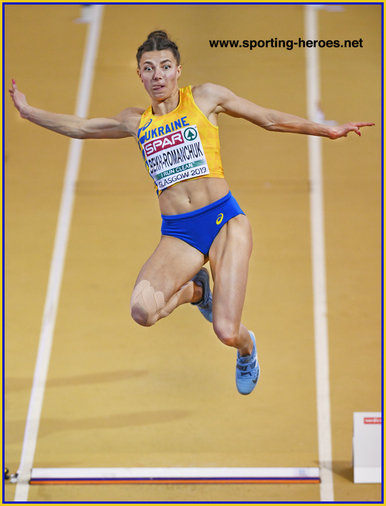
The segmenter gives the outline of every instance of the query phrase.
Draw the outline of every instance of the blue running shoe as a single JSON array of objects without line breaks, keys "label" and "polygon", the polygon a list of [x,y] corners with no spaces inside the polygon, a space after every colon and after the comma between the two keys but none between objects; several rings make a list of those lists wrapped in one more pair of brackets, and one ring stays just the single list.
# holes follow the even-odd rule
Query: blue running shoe
[{"label": "blue running shoe", "polygon": [[208,321],[212,323],[213,322],[212,305],[212,294],[210,289],[209,278],[209,274],[206,268],[202,268],[194,277],[192,280],[194,283],[202,287],[203,291],[203,297],[199,302],[191,304],[197,306],[199,310]]},{"label": "blue running shoe", "polygon": [[236,375],[236,385],[239,393],[245,395],[250,394],[255,387],[259,378],[260,370],[257,355],[255,337],[252,331],[249,331],[253,344],[253,349],[251,354],[246,356],[240,356],[239,351],[237,352]]}]

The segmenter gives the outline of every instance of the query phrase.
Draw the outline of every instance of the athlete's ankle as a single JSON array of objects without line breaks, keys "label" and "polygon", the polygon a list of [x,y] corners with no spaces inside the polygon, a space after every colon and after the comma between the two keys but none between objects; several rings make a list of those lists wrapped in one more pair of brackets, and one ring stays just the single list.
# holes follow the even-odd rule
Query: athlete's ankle
[{"label": "athlete's ankle", "polygon": [[251,338],[248,332],[248,339],[242,343],[238,349],[240,356],[242,356],[242,357],[251,355],[253,351],[253,343]]},{"label": "athlete's ankle", "polygon": [[193,296],[191,302],[193,303],[197,303],[201,301],[203,297],[203,288],[201,285],[197,285],[197,284],[193,282]]}]

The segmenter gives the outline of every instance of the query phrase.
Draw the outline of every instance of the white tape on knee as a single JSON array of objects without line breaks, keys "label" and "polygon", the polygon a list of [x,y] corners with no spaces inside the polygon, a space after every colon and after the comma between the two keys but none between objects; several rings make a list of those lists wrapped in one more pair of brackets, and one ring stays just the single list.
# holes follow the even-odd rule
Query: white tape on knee
[{"label": "white tape on knee", "polygon": [[132,307],[138,304],[149,315],[149,319],[153,319],[154,317],[158,315],[165,305],[165,299],[164,294],[160,291],[156,291],[148,280],[141,280],[135,288],[132,295],[131,302]]}]

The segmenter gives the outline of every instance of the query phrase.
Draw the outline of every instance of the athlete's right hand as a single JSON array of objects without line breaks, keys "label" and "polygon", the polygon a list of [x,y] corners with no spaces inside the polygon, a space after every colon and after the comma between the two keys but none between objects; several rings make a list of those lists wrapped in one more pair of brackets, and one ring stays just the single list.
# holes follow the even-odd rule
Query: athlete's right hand
[{"label": "athlete's right hand", "polygon": [[26,117],[25,112],[26,114],[26,110],[28,107],[28,103],[24,94],[19,91],[17,87],[16,83],[14,79],[12,79],[12,87],[9,91],[11,97],[16,108],[19,112],[21,117],[24,118]]}]

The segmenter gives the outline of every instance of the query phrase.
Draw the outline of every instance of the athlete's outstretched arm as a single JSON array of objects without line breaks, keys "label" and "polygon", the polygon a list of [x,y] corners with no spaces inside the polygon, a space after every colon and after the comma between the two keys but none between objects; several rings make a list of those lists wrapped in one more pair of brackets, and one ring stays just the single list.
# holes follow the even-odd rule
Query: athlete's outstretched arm
[{"label": "athlete's outstretched arm", "polygon": [[27,101],[25,95],[19,91],[14,80],[12,80],[12,87],[9,91],[15,106],[21,117],[26,119],[33,123],[58,133],[69,137],[81,139],[102,138],[121,138],[135,136],[136,132],[136,126],[139,120],[142,110],[134,108],[127,109],[119,114],[114,118],[102,118],[86,119],[78,117],[74,115],[59,114],[50,112],[30,106]]},{"label": "athlete's outstretched arm", "polygon": [[212,97],[212,101],[216,106],[214,112],[218,113],[223,112],[229,115],[245,119],[267,130],[279,132],[286,132],[328,137],[334,139],[347,136],[348,132],[354,132],[358,135],[361,135],[360,128],[374,125],[374,123],[366,122],[352,122],[336,126],[330,126],[318,123],[290,114],[262,107],[236,95],[228,89],[214,84],[201,85],[204,89],[203,96]]}]

